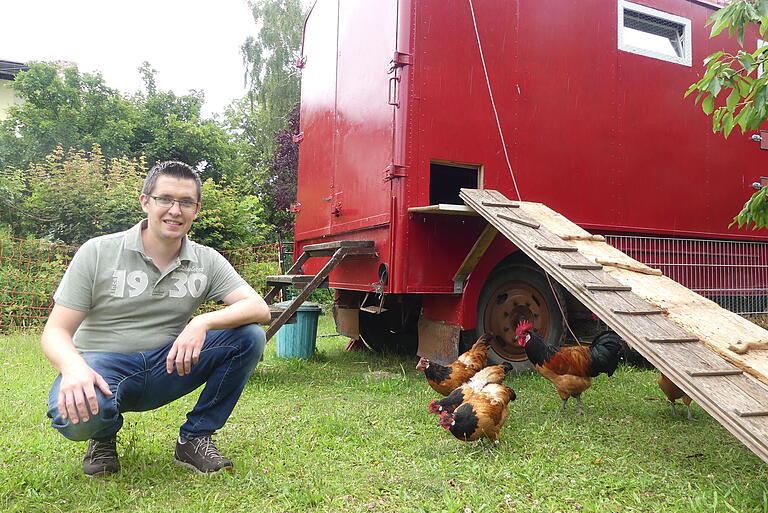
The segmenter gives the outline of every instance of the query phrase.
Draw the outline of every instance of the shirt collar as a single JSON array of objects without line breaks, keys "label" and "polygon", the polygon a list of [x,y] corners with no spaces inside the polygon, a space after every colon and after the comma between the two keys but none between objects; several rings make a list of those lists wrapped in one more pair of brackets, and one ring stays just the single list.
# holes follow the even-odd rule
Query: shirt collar
[{"label": "shirt collar", "polygon": [[[136,251],[146,257],[146,254],[141,237],[141,230],[146,229],[148,221],[147,219],[143,219],[125,232],[125,249]],[[191,242],[186,235],[183,240],[179,257],[180,261],[198,262],[195,254],[191,248]]]}]

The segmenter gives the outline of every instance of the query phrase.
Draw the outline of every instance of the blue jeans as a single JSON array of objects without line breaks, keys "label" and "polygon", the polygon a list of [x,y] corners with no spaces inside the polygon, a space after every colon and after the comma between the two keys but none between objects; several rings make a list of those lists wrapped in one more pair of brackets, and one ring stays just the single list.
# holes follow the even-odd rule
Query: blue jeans
[{"label": "blue jeans", "polygon": [[52,419],[52,426],[70,440],[106,439],[114,436],[123,426],[123,412],[152,410],[186,395],[205,384],[197,402],[180,429],[181,436],[188,439],[211,435],[225,424],[240,396],[249,377],[262,355],[266,340],[264,330],[254,323],[236,328],[208,332],[197,364],[192,365],[191,373],[180,377],[175,371],[168,375],[165,361],[172,344],[150,351],[135,353],[87,352],[81,354],[89,365],[107,381],[113,396],[106,396],[96,387],[99,406],[98,414],[90,416],[88,421],[74,424],[60,417],[57,404],[61,375],[56,378],[49,394],[47,415]]}]

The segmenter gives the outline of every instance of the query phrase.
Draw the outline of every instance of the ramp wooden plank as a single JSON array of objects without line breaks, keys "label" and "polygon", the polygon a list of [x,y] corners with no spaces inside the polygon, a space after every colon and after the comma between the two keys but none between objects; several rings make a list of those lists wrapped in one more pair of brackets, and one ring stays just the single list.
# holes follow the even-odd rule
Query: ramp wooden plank
[{"label": "ramp wooden plank", "polygon": [[[645,302],[666,312],[666,316],[686,331],[702,340],[707,346],[742,369],[768,384],[768,351],[760,350],[739,355],[727,348],[731,345],[746,341],[768,340],[768,331],[725,309],[664,276],[647,275],[615,267],[605,267],[605,271],[622,284],[632,287],[632,292]],[[536,203],[521,202],[521,213],[542,224],[542,227],[559,236],[588,237],[589,233],[544,205]],[[642,268],[642,264],[604,242],[572,239],[569,244],[577,247],[580,253],[594,261],[601,259],[623,262],[628,266]],[[489,194],[486,201],[505,197],[496,191],[482,191]]]},{"label": "ramp wooden plank", "polygon": [[563,269],[578,270],[603,270],[603,266],[598,264],[584,263],[561,263],[559,264]]},{"label": "ramp wooden plank", "polygon": [[512,202],[499,202],[487,201],[483,201],[481,206],[488,207],[496,207],[515,208],[519,208],[521,204]]},{"label": "ramp wooden plank", "polygon": [[[761,414],[768,411],[768,359],[763,349],[740,355],[726,348],[739,342],[768,340],[768,332],[696,294],[614,248],[545,206],[537,203],[520,202],[514,217],[540,226],[536,229],[502,219],[484,203],[507,203],[508,199],[497,191],[461,189],[461,198],[575,296],[674,382],[759,457],[768,463],[768,415]],[[608,262],[612,264],[601,269],[580,270],[567,267],[586,263]],[[587,291],[585,284],[619,285],[621,290]]]},{"label": "ramp wooden plank", "polygon": [[464,205],[440,204],[435,205],[432,205],[420,207],[411,207],[408,209],[408,213],[427,214],[463,215],[466,216],[478,216],[477,212],[473,209],[469,208]]},{"label": "ramp wooden plank", "polygon": [[512,222],[535,229],[540,227],[539,223],[532,222],[527,220],[512,216],[502,214],[498,214],[497,217],[504,220]]},{"label": "ramp wooden plank", "polygon": [[740,411],[736,410],[737,415],[741,417],[749,417],[768,416],[768,410],[748,411]]},{"label": "ramp wooden plank", "polygon": [[[700,377],[690,379],[688,383],[681,383],[681,387],[692,397],[697,396],[696,401],[707,411],[754,451],[763,458],[765,441],[768,436],[768,419],[752,419],[748,421],[740,417],[737,412],[765,409],[765,387],[757,392],[754,384],[763,385],[751,377],[743,374],[739,376],[715,377]],[[699,344],[699,350],[670,352],[666,357],[675,369],[685,369],[685,365],[691,365],[690,360],[699,357],[707,359],[714,354],[704,346]],[[719,365],[716,361],[712,365]],[[761,446],[756,449],[755,444]],[[707,352],[708,356],[701,352]]]},{"label": "ramp wooden plank", "polygon": [[664,311],[657,309],[650,309],[644,310],[640,309],[636,310],[618,309],[614,309],[613,312],[617,314],[621,314],[633,316],[654,315],[662,315]]}]

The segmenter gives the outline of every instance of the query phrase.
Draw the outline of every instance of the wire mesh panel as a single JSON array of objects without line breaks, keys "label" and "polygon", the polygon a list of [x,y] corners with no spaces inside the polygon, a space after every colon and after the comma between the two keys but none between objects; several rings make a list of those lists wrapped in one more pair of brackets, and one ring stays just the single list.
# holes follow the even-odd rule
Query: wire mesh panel
[{"label": "wire mesh panel", "polygon": [[610,244],[642,263],[661,270],[665,275],[694,291],[713,300],[725,308],[740,314],[768,313],[768,243],[693,239],[608,235],[607,239]]},{"label": "wire mesh panel", "polygon": [[0,334],[31,327],[43,325],[52,305],[52,295],[77,247],[14,238],[0,235]]},{"label": "wire mesh panel", "polygon": [[280,251],[278,242],[273,244],[230,250],[226,250],[220,251],[229,261],[242,277],[258,292],[263,296],[270,290],[266,285],[266,276],[280,274]]},{"label": "wire mesh panel", "polygon": [[[230,250],[219,251],[232,265],[239,274],[263,297],[268,291],[266,284],[266,276],[279,274],[279,246],[277,242],[273,244]],[[207,301],[200,306],[196,314],[223,308],[223,305],[217,305]]]},{"label": "wire mesh panel", "polygon": [[619,0],[618,39],[618,49],[625,51],[689,66],[691,65],[691,19],[675,15],[643,5],[625,0]]},{"label": "wire mesh panel", "polygon": [[[0,334],[43,326],[53,305],[52,297],[77,247],[15,238],[0,235]],[[268,245],[221,251],[243,278],[263,295],[265,291],[265,276],[279,274],[279,251],[277,243]],[[217,307],[211,303],[202,304],[200,311],[208,311]]]},{"label": "wire mesh panel", "polygon": [[624,27],[628,30],[624,40],[629,40],[636,46],[647,47],[653,51],[680,58],[684,57],[684,38],[685,32],[682,24],[652,16],[644,13],[631,11],[627,9],[624,13]]}]

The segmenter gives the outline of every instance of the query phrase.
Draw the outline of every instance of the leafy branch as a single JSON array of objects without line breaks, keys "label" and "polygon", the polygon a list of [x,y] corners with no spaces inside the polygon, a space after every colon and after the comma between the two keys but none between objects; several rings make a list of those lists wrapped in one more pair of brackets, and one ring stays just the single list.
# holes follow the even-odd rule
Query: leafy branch
[{"label": "leafy branch", "polygon": [[[695,103],[700,105],[705,114],[712,117],[713,133],[721,132],[726,139],[737,125],[743,133],[757,129],[768,119],[768,69],[763,68],[768,59],[768,45],[763,45],[752,52],[738,50],[735,54],[724,51],[715,52],[704,60],[705,72],[701,79],[691,85],[685,94],[685,98],[696,92]],[[727,30],[729,37],[736,36],[739,45],[743,47],[746,28],[755,23],[762,38],[768,31],[768,0],[733,0],[730,4],[714,13],[706,23],[712,26],[709,37],[715,37]],[[737,224],[740,228],[754,224],[753,228],[768,227],[768,204],[766,200],[767,189],[763,188],[754,194],[744,205],[731,224]]]}]

